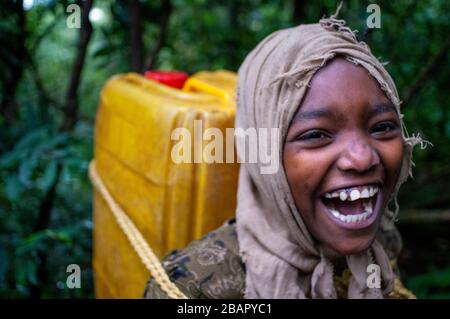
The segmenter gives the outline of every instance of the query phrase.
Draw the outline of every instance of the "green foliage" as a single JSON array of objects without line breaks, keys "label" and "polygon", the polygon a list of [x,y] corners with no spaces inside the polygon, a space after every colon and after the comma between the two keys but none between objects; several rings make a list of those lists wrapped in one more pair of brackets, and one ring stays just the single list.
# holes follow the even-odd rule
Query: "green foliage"
[{"label": "green foliage", "polygon": [[[63,115],[61,106],[65,100],[76,50],[78,30],[66,28],[66,6],[73,1],[47,1],[41,0],[26,12],[26,46],[36,67],[35,73],[27,61],[20,61],[13,51],[19,31],[17,16],[0,14],[0,38],[5,45],[0,47],[0,79],[3,83],[11,77],[12,65],[22,65],[23,73],[16,92],[17,118],[13,125],[7,125],[5,117],[0,119],[0,297],[93,297],[91,261],[91,210],[92,190],[87,177],[88,162],[93,156],[93,122],[101,88],[109,77],[129,70],[129,57],[126,1],[115,0],[97,1],[93,4],[104,11],[104,19],[94,23],[94,30],[83,70],[78,96],[80,118],[74,130],[64,132],[60,131]],[[303,2],[298,16],[294,16],[294,1],[258,0],[209,0],[172,0],[173,9],[164,44],[156,61],[157,68],[182,70],[192,73],[200,70],[225,68],[236,71],[248,52],[261,40],[273,31],[303,23],[317,22],[323,14],[335,13],[336,1],[328,0]],[[402,208],[449,208],[448,181],[450,177],[450,128],[448,87],[449,71],[449,57],[447,53],[408,105],[404,105],[405,121],[410,132],[418,132],[433,143],[434,147],[414,153],[415,180],[409,181],[401,191],[399,200]],[[449,2],[436,0],[419,1],[404,0],[400,1],[380,1],[382,28],[371,33],[367,40],[376,55],[384,61],[389,61],[388,69],[396,82],[401,96],[405,95],[423,68],[448,40],[450,15]],[[430,273],[407,279],[407,284],[421,297],[448,296],[448,289],[436,290],[444,283],[448,284],[450,269],[434,270],[430,264]],[[150,56],[158,37],[163,8],[160,1],[142,1],[143,37],[146,59]],[[367,16],[366,7],[370,2],[353,0],[344,2],[340,17],[346,19],[350,27],[363,33]],[[74,263],[81,266],[82,289],[65,289],[66,267]],[[43,222],[42,217],[50,197],[49,220]],[[41,79],[43,88],[39,88],[36,73]],[[0,99],[8,92],[1,90]],[[53,99],[45,98],[43,90]]]},{"label": "green foliage", "polygon": [[[90,215],[91,207],[90,185],[86,176],[88,161],[92,156],[91,127],[84,127],[81,123],[73,133],[59,133],[50,123],[35,123],[36,127],[31,129],[25,127],[21,130],[14,129],[15,132],[6,132],[17,136],[17,141],[12,150],[0,155],[0,179],[5,182],[0,184],[0,257],[0,295],[11,297],[25,297],[34,295],[36,289],[43,290],[39,296],[46,297],[92,296],[92,281],[90,253],[92,224]],[[65,290],[66,268],[71,263],[79,264],[82,270],[84,287],[80,290]],[[57,185],[49,222],[44,229],[37,229],[43,200],[50,191],[53,185]],[[42,253],[46,254],[45,275],[39,275]]]},{"label": "green foliage", "polygon": [[429,272],[419,275],[410,277],[407,281],[408,288],[415,292],[418,298],[429,298],[446,299],[450,299],[450,293],[448,289],[450,286],[450,267],[441,270],[432,268]]}]

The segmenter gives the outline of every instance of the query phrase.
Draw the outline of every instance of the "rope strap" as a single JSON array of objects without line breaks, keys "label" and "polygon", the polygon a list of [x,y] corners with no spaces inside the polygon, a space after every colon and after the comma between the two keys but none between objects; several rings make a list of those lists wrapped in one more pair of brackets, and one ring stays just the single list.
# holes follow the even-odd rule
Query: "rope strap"
[{"label": "rope strap", "polygon": [[117,223],[128,239],[131,245],[160,288],[167,294],[169,298],[176,299],[187,299],[186,295],[182,293],[176,285],[171,281],[154,252],[130,218],[127,215],[113,198],[96,170],[95,160],[92,160],[89,166],[89,176],[93,185],[109,207]]}]

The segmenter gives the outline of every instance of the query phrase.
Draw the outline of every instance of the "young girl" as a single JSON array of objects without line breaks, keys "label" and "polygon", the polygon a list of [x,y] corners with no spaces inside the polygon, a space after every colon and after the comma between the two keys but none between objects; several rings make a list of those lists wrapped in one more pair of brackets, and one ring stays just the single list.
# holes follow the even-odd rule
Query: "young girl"
[{"label": "young girl", "polygon": [[[333,16],[311,25],[303,25],[273,33],[261,42],[247,57],[239,70],[236,128],[279,128],[279,146],[280,169],[274,174],[260,174],[261,163],[243,163],[240,168],[236,221],[231,221],[180,251],[176,251],[165,258],[163,265],[171,280],[188,298],[353,298],[412,297],[398,280],[391,264],[400,250],[401,242],[393,223],[397,212],[390,212],[387,207],[410,172],[412,147],[421,140],[407,137],[404,129],[397,90],[390,76],[365,43],[357,41],[353,32]],[[148,298],[162,298],[167,297],[151,279],[144,294]]]}]

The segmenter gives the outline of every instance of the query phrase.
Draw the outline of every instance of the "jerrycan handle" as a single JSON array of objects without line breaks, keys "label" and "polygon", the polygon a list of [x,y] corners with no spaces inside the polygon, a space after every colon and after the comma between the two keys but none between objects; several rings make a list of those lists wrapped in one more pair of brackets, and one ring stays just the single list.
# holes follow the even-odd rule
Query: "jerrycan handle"
[{"label": "jerrycan handle", "polygon": [[230,101],[230,94],[224,90],[207,83],[196,78],[189,78],[185,83],[182,89],[184,91],[189,92],[198,91],[210,94],[218,97],[227,105]]}]

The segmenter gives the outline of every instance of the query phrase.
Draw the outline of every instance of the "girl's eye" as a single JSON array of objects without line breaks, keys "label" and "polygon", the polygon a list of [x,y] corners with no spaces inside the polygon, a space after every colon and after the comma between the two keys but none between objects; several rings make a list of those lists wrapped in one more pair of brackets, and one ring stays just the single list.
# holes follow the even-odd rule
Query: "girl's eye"
[{"label": "girl's eye", "polygon": [[300,136],[299,136],[298,140],[303,141],[317,142],[318,141],[324,141],[330,138],[327,134],[321,131],[315,130],[304,133]]},{"label": "girl's eye", "polygon": [[398,126],[395,122],[381,122],[374,125],[371,130],[371,133],[377,134],[377,135],[390,132],[395,130],[399,127]]}]

